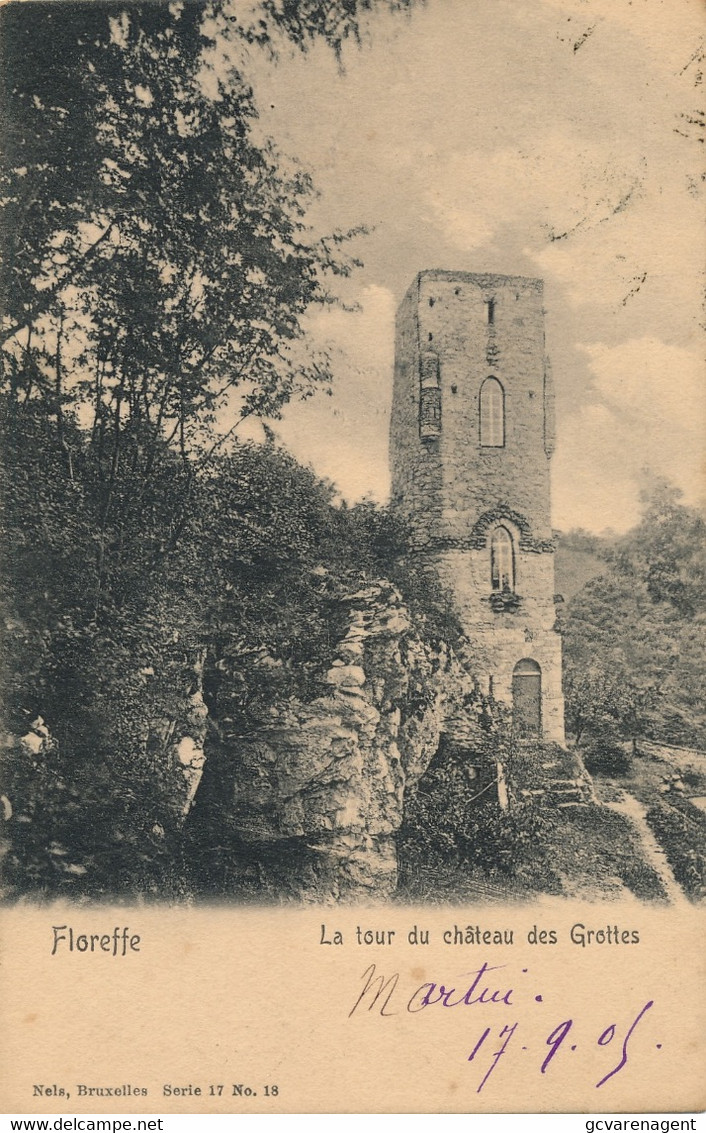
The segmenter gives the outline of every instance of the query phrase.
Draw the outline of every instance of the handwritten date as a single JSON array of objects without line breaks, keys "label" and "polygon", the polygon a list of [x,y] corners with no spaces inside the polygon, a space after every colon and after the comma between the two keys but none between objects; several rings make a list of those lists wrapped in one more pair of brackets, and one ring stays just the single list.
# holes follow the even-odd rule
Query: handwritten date
[{"label": "handwritten date", "polygon": [[[476,1007],[511,1008],[514,1016],[521,1005],[515,1003],[515,990],[495,974],[508,966],[483,963],[480,967],[465,975],[460,987],[434,982],[426,982],[415,988],[406,999],[399,985],[399,972],[387,978],[377,973],[375,964],[370,964],[362,974],[363,986],[348,1014],[349,1018],[358,1012],[374,1012],[384,1018],[404,1013],[417,1014],[436,1008],[443,1010]],[[519,1017],[500,1027],[485,1026],[467,1057],[467,1061],[477,1063],[484,1072],[476,1089],[479,1094],[487,1084],[498,1064],[511,1047],[520,1045],[523,1030],[530,1030]],[[612,1022],[596,1035],[590,1034],[588,1042],[602,1048],[615,1042],[621,1053],[595,1085],[599,1089],[622,1071],[628,1063],[629,1044],[635,1030],[653,1006],[654,1000],[648,1000],[630,1019],[629,1024],[622,1029],[617,1022]],[[542,1075],[546,1073],[562,1047],[575,1053],[578,1044],[569,1041],[577,1025],[574,1019],[568,1017],[554,1027],[545,1039],[547,1050],[539,1068]],[[539,1004],[543,1001],[542,994],[536,994],[533,999]],[[529,1049],[527,1045],[521,1045],[523,1052]],[[586,1041],[585,1028],[581,1040]]]}]

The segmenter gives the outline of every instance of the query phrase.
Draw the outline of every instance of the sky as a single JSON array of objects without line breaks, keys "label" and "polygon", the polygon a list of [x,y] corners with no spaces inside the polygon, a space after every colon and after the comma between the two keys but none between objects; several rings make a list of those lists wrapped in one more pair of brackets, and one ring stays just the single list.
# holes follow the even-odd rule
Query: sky
[{"label": "sky", "polygon": [[344,298],[359,309],[320,311],[309,320],[309,343],[334,351],[334,395],[291,405],[274,429],[295,456],[335,482],[344,498],[386,500],[389,488],[387,452],[396,308],[417,271],[433,268],[539,276],[545,281],[547,347],[557,389],[558,446],[553,462],[553,523],[559,529],[625,530],[638,518],[639,492],[648,474],[667,477],[683,490],[688,504],[702,501],[706,388],[703,365],[703,152],[696,112],[704,103],[703,8],[694,0],[429,0],[409,17],[378,13],[362,46],[345,48],[342,69],[323,46],[305,55],[286,52],[273,64],[254,54],[249,69],[260,111],[260,129],[310,171],[320,193],[310,217],[318,232],[365,226],[370,230],[351,247],[365,263],[344,286]]}]

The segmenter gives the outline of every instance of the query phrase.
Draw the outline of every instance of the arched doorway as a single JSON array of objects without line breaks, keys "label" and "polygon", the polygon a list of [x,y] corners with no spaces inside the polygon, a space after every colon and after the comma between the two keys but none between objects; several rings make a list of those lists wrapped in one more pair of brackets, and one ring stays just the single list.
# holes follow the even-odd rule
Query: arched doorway
[{"label": "arched doorway", "polygon": [[535,738],[541,736],[541,670],[539,664],[531,659],[523,659],[514,667],[512,682],[513,710],[513,725],[516,736],[520,738]]}]

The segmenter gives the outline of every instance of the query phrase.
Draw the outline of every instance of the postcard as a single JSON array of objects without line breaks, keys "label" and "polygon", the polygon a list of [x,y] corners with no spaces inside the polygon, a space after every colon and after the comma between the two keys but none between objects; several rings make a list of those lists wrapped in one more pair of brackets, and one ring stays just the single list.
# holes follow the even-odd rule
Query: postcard
[{"label": "postcard", "polygon": [[7,1112],[64,1115],[214,1113],[694,1113],[705,1105],[706,714],[702,697],[704,644],[703,9],[693,0],[475,0],[74,2],[20,0],[1,7],[2,131],[3,720],[0,1097]]}]

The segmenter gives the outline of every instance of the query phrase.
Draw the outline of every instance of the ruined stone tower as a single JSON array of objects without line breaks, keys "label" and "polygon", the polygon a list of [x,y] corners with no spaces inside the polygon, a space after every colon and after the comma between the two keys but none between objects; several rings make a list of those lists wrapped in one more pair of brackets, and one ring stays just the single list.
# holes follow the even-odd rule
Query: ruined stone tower
[{"label": "ruined stone tower", "polygon": [[554,446],[554,399],[549,365],[544,350],[543,285],[540,279],[436,270],[421,271],[404,298],[397,315],[395,375],[391,429],[392,503],[411,528],[415,553],[435,569],[450,594],[478,659],[478,676],[486,691],[511,706],[516,736],[564,742],[560,638],[554,630],[554,572],[550,506],[550,460]]}]

